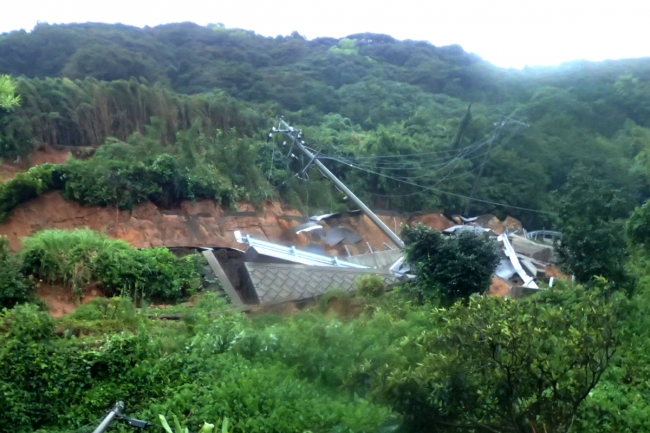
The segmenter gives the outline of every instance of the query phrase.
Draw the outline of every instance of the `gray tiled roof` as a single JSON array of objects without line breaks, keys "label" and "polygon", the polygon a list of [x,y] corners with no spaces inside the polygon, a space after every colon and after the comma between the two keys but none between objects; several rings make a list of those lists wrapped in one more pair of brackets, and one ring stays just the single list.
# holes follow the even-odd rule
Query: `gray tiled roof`
[{"label": "gray tiled roof", "polygon": [[389,273],[384,273],[371,269],[364,269],[323,267],[288,264],[275,264],[246,262],[245,266],[249,279],[248,283],[252,285],[261,304],[291,301],[312,298],[323,294],[329,290],[337,289],[348,291],[356,289],[355,281],[357,277],[370,274],[380,275],[388,286],[399,282],[395,276]]}]

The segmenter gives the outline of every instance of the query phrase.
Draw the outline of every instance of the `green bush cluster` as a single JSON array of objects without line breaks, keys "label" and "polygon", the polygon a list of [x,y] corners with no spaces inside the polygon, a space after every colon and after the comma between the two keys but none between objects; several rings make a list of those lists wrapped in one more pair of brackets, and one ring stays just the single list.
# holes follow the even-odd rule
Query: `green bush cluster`
[{"label": "green bush cluster", "polygon": [[54,284],[63,284],[77,294],[89,284],[96,283],[107,296],[120,295],[141,298],[164,300],[173,300],[186,297],[201,288],[202,261],[199,255],[191,255],[179,258],[165,248],[135,249],[124,241],[109,239],[103,234],[87,229],[76,229],[71,231],[63,230],[44,230],[24,240],[24,249],[21,253],[22,261],[22,272]]},{"label": "green bush cluster", "polygon": [[234,130],[225,132],[217,131],[210,135],[205,133],[199,124],[178,133],[173,146],[164,144],[164,125],[159,119],[147,128],[147,134],[134,133],[125,143],[111,138],[90,157],[84,160],[71,158],[63,165],[46,164],[35,166],[0,185],[0,221],[4,220],[16,206],[51,190],[62,190],[67,198],[87,205],[114,206],[120,209],[132,209],[134,205],[148,200],[163,208],[175,207],[185,200],[211,199],[227,205],[242,199],[255,202],[276,196],[273,188],[265,179],[256,163],[259,147],[256,141],[238,136]]},{"label": "green bush cluster", "polygon": [[0,235],[0,309],[5,308],[10,308],[17,304],[34,300],[33,289],[33,282],[26,278],[22,272],[19,258],[9,253],[9,240],[5,237]]},{"label": "green bush cluster", "polygon": [[[0,387],[4,392],[0,398],[6,409],[0,414],[1,425],[14,425],[17,432],[27,432],[39,428],[71,429],[95,420],[117,400],[125,401],[129,415],[156,422],[158,415],[178,414],[191,430],[197,431],[205,421],[228,418],[233,432],[290,432],[319,431],[372,432],[391,413],[387,407],[328,388],[303,377],[280,361],[262,357],[255,359],[239,354],[240,341],[255,332],[244,315],[228,315],[209,320],[204,314],[199,314],[197,326],[193,332],[178,330],[173,334],[176,345],[166,347],[160,327],[144,318],[136,334],[122,333],[107,336],[87,342],[75,339],[59,339],[54,336],[54,322],[47,314],[27,305],[0,313]],[[19,368],[9,367],[18,362]]]},{"label": "green bush cluster", "polygon": [[492,277],[500,259],[498,251],[493,239],[470,231],[464,231],[457,235],[447,236],[432,228],[419,223],[413,227],[402,224],[402,236],[406,245],[405,252],[406,260],[418,276],[416,287],[418,294],[427,301],[436,298],[449,305],[459,299],[467,300],[472,294],[484,293],[489,289]]},{"label": "green bush cluster", "polygon": [[[604,407],[604,399],[612,393],[620,365],[629,365],[628,352],[635,347],[618,325],[623,312],[630,319],[635,315],[627,303],[617,297],[609,299],[597,290],[562,287],[521,301],[473,296],[467,304],[459,303],[448,309],[413,304],[396,293],[373,299],[373,308],[354,320],[343,320],[312,311],[273,321],[249,319],[242,314],[209,315],[220,307],[209,297],[194,308],[191,320],[166,324],[148,319],[150,312],[125,309],[122,300],[107,300],[76,314],[76,324],[86,319],[94,323],[123,322],[122,333],[110,326],[104,335],[78,338],[71,332],[61,339],[54,336],[54,320],[29,304],[0,313],[0,400],[6,409],[0,413],[1,425],[15,425],[18,432],[39,428],[71,430],[95,419],[118,400],[125,401],[129,415],[156,422],[159,415],[176,416],[191,432],[200,429],[204,421],[215,422],[228,418],[233,432],[374,432],[385,429],[416,433],[435,425],[439,432],[456,432],[457,425],[474,425],[478,429],[536,431],[564,431],[571,421],[582,432],[598,424],[598,413],[606,413],[611,425],[621,419],[615,405],[634,399],[631,394]],[[597,382],[611,361],[615,374]],[[611,357],[620,350],[624,358]],[[638,416],[627,423],[636,425]],[[101,312],[89,314],[91,308]]]},{"label": "green bush cluster", "polygon": [[359,277],[357,281],[355,282],[357,293],[362,296],[373,297],[378,297],[382,295],[386,292],[386,286],[383,280],[380,276],[376,275],[366,275]]},{"label": "green bush cluster", "polygon": [[58,167],[55,173],[64,185],[64,191],[67,198],[90,205],[113,206],[123,209],[131,209],[135,204],[150,200],[164,207],[170,207],[185,199],[212,199],[229,203],[231,196],[231,184],[214,166],[208,165],[189,167],[180,163],[179,158],[167,153],[162,153],[151,158],[135,156],[132,146],[125,144],[110,144],[101,147],[93,157],[87,160],[71,160],[65,165]]},{"label": "green bush cluster", "polygon": [[54,184],[52,174],[56,166],[52,164],[43,164],[31,168],[25,172],[18,173],[12,179],[0,184],[0,221],[5,220],[13,209],[20,204],[37,197],[46,192],[54,188]]}]

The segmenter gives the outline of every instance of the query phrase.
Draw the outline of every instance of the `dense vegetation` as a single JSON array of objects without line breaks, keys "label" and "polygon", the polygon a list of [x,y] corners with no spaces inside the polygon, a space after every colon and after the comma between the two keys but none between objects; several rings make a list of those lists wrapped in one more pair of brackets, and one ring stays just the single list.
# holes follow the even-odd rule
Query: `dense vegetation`
[{"label": "dense vegetation", "polygon": [[[288,317],[269,315],[250,318],[230,310],[215,292],[201,293],[200,264],[197,256],[175,257],[165,248],[138,250],[89,230],[64,231],[46,230],[24,240],[24,250],[14,255],[2,249],[1,300],[6,308],[0,313],[0,400],[6,409],[0,415],[0,425],[12,425],[12,431],[67,432],[94,421],[117,400],[127,401],[129,414],[155,422],[160,414],[177,420],[195,431],[206,421],[221,424],[226,417],[233,432],[417,432],[440,431],[553,432],[602,430],[606,432],[645,431],[649,407],[641,398],[650,382],[647,315],[650,298],[647,276],[626,293],[597,275],[585,286],[562,284],[518,301],[483,295],[497,261],[489,241],[471,232],[446,239],[419,225],[405,236],[409,261],[415,265],[421,280],[386,294],[380,278],[360,278],[357,297],[331,291],[314,307]],[[71,294],[82,295],[84,286],[95,285],[114,298],[97,298],[68,315],[54,321],[32,294],[35,282],[68,286]],[[644,244],[630,244],[635,255],[626,268],[641,274],[648,264]],[[179,300],[198,293],[196,305],[157,309],[150,300]],[[180,313],[179,323],[155,320],[159,313]],[[445,268],[435,267],[436,258],[447,262]],[[130,431],[126,424],[118,424],[118,431]],[[629,221],[630,240],[635,226]],[[469,282],[461,287],[460,274]]]},{"label": "dense vegetation", "polygon": [[492,239],[467,231],[450,237],[420,223],[413,228],[403,224],[401,234],[406,245],[405,252],[406,259],[415,274],[419,276],[417,284],[418,295],[424,299],[439,299],[448,305],[460,299],[466,301],[472,294],[484,294],[490,286],[492,277],[497,266],[500,262],[500,256]]},{"label": "dense vegetation", "polygon": [[[424,42],[396,40],[386,35],[360,34],[343,39],[319,38],[309,41],[295,33],[288,37],[266,38],[247,31],[182,23],[142,29],[118,25],[85,24],[65,25],[40,24],[31,32],[14,32],[0,36],[0,73],[12,74],[23,105],[0,113],[0,153],[5,156],[26,155],[42,142],[50,145],[99,146],[108,139],[126,142],[134,132],[148,137],[147,126],[154,125],[152,137],[171,154],[187,153],[194,143],[178,139],[178,132],[194,128],[221,147],[220,134],[232,134],[243,141],[226,145],[251,149],[254,156],[239,164],[221,164],[217,155],[197,153],[205,164],[215,166],[223,177],[251,196],[264,197],[277,193],[306,210],[334,210],[347,208],[345,197],[311,171],[308,183],[292,177],[295,169],[264,139],[275,117],[283,114],[296,126],[304,125],[307,139],[329,166],[364,199],[375,206],[401,210],[436,208],[452,213],[509,213],[525,221],[530,228],[552,225],[552,215],[524,210],[554,212],[549,194],[563,185],[577,160],[620,191],[627,212],[648,198],[647,158],[650,132],[645,99],[650,93],[650,65],[646,59],[599,63],[577,62],[554,68],[537,68],[520,71],[498,69],[456,46],[436,47]],[[244,183],[248,177],[257,179],[255,188]]]},{"label": "dense vegetation", "polygon": [[[270,39],[245,31],[184,23],[141,29],[118,25],[38,25],[32,33],[16,32],[0,36],[0,157],[27,158],[39,146],[77,146],[86,156],[60,165],[38,165],[0,185],[0,219],[19,204],[54,189],[81,203],[129,208],[147,199],[164,208],[203,197],[229,203],[280,197],[309,211],[345,210],[348,201],[312,168],[300,173],[307,160],[285,157],[291,153],[279,138],[267,138],[275,117],[282,115],[305,132],[306,140],[324,162],[369,204],[399,210],[437,208],[452,213],[506,212],[521,218],[529,228],[555,226],[564,233],[557,250],[564,270],[576,276],[577,285],[562,283],[519,301],[483,296],[498,260],[491,242],[469,233],[449,238],[423,227],[405,229],[406,253],[419,280],[387,293],[378,279],[360,279],[356,297],[332,291],[316,306],[287,317],[222,313],[227,307],[213,292],[202,293],[201,260],[196,256],[177,258],[164,248],[138,250],[94,232],[46,230],[24,240],[24,250],[11,254],[5,239],[0,246],[0,431],[83,431],[118,400],[126,401],[128,414],[156,422],[161,414],[196,431],[207,421],[237,432],[494,432],[648,432],[650,368],[650,281],[650,185],[650,63],[645,59],[509,71],[498,69],[456,46],[440,47],[373,34],[307,40],[298,34]],[[55,321],[33,295],[37,284],[61,285],[78,297],[91,285],[106,295]],[[181,301],[197,294],[195,306],[154,307],[152,301]],[[179,322],[155,320],[163,311],[180,313]],[[131,431],[123,422],[117,431]]]},{"label": "dense vegetation", "polygon": [[[126,400],[129,414],[155,422],[158,414],[175,415],[195,431],[207,420],[217,423],[227,416],[235,432],[369,431],[478,431],[565,432],[570,424],[575,431],[645,431],[648,406],[642,399],[648,377],[645,346],[637,343],[647,340],[643,309],[648,305],[647,293],[637,295],[630,304],[618,298],[608,300],[597,290],[562,288],[517,301],[494,298],[471,298],[469,304],[443,309],[409,303],[398,293],[378,299],[352,301],[365,310],[357,319],[310,311],[288,318],[264,316],[251,321],[239,313],[213,317],[207,313],[223,309],[222,302],[207,296],[195,308],[179,307],[174,310],[187,315],[181,323],[150,320],[158,310],[135,311],[128,299],[101,303],[99,299],[56,322],[29,304],[5,311],[0,318],[3,402],[2,422],[17,431],[48,431],[69,430],[97,419],[115,400]],[[56,327],[65,330],[63,339],[54,334]],[[129,431],[124,423],[118,431]]]},{"label": "dense vegetation", "polygon": [[[367,311],[354,320],[326,316],[314,310],[289,318],[266,316],[250,321],[238,313],[209,318],[207,313],[224,307],[208,296],[190,311],[183,322],[166,324],[148,319],[156,310],[139,313],[117,300],[108,308],[95,301],[55,324],[49,316],[26,304],[4,312],[0,321],[2,346],[3,425],[17,426],[13,431],[32,431],[37,427],[70,429],[95,419],[118,398],[127,401],[130,415],[156,422],[158,414],[176,415],[196,431],[205,419],[215,423],[227,416],[236,432],[366,431],[400,426],[403,431],[454,431],[463,424],[471,431],[484,425],[498,431],[561,431],[578,416],[577,409],[594,388],[621,343],[619,333],[612,328],[619,323],[622,301],[606,301],[597,290],[589,293],[579,288],[574,291],[552,291],[523,301],[512,301],[496,298],[473,298],[467,306],[459,304],[448,310],[408,304],[397,294],[372,301],[355,301]],[[598,409],[619,421],[616,408],[601,407],[595,398],[595,406],[581,413],[576,424],[584,422],[588,432]],[[55,326],[91,332],[91,336],[59,338],[54,335]],[[617,360],[627,366],[633,360],[618,356]],[[121,333],[103,334],[107,328]],[[496,345],[503,351],[492,352]],[[21,364],[20,369],[6,367]]]},{"label": "dense vegetation", "polygon": [[79,229],[71,231],[51,229],[39,232],[23,240],[24,249],[18,254],[9,254],[7,238],[0,237],[0,261],[2,268],[0,275],[0,307],[12,307],[16,304],[34,300],[33,291],[35,285],[41,283],[64,286],[69,289],[72,298],[79,300],[83,295],[84,288],[94,284],[106,296],[125,296],[138,300],[178,301],[202,290],[203,286],[202,273],[203,259],[201,255],[190,255],[179,258],[165,248],[135,249],[124,241],[109,239],[103,234],[86,229]]}]

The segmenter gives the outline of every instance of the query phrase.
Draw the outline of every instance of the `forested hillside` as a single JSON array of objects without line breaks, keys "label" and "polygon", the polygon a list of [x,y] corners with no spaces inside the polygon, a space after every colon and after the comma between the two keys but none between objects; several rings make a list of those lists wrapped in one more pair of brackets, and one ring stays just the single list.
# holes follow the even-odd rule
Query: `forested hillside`
[{"label": "forested hillside", "polygon": [[[650,59],[572,63],[553,68],[499,69],[457,46],[442,47],[375,34],[308,40],[298,34],[270,39],[245,30],[182,23],[146,28],[99,24],[39,25],[32,31],[0,35],[0,157],[14,169],[0,187],[0,218],[27,219],[30,213],[16,207],[51,190],[41,199],[48,210],[16,252],[4,236],[0,242],[0,432],[91,432],[114,402],[125,401],[127,414],[152,423],[148,431],[163,431],[165,416],[179,433],[214,431],[202,423],[214,422],[223,433],[478,433],[649,432],[650,352],[650,136]],[[448,213],[514,215],[529,229],[553,227],[562,233],[555,250],[560,271],[552,288],[538,280],[541,289],[517,299],[486,295],[503,255],[492,238],[469,230],[447,236],[425,225],[401,226],[405,262],[415,277],[388,288],[381,276],[362,275],[348,291],[329,290],[316,301],[232,308],[211,274],[205,275],[206,257],[196,252],[136,246],[86,228],[74,230],[49,229],[57,211],[51,197],[67,210],[71,201],[108,208],[93,220],[104,229],[107,212],[116,223],[140,202],[163,220],[167,209],[186,209],[201,198],[220,215],[243,201],[256,205],[275,198],[298,207],[304,214],[348,209],[349,200],[271,129],[281,116],[304,133],[305,144],[362,199],[374,207],[400,211],[435,209]],[[53,147],[63,158],[69,148],[76,151],[65,163],[32,164],[31,157]],[[45,301],[60,296],[74,303],[74,312],[54,318]],[[113,431],[132,432],[138,423],[120,416]],[[214,218],[216,228],[231,236],[232,229]],[[77,226],[88,221],[73,211]]]},{"label": "forested hillside", "polygon": [[[644,59],[596,63],[576,62],[553,68],[534,68],[521,71],[499,69],[457,46],[437,47],[422,41],[400,41],[383,34],[356,34],[343,39],[323,38],[308,40],[298,34],[268,38],[245,30],[181,23],[143,29],[121,25],[89,24],[57,25],[40,24],[31,32],[18,31],[0,36],[0,74],[12,74],[23,103],[17,109],[0,113],[0,153],[7,158],[23,157],[40,144],[82,146],[150,139],[157,149],[142,153],[141,160],[162,154],[193,153],[192,160],[216,169],[252,201],[278,194],[307,210],[335,210],[347,207],[344,197],[314,172],[307,183],[293,178],[294,171],[266,140],[267,132],[279,114],[306,131],[306,139],[326,160],[327,165],[373,206],[401,210],[439,209],[451,213],[464,213],[471,195],[467,213],[509,213],[522,219],[530,227],[551,225],[553,208],[548,194],[563,185],[577,161],[595,170],[625,197],[625,212],[648,197],[647,161],[650,142],[650,60]],[[252,155],[240,164],[219,164],[211,150],[218,147],[225,136]],[[203,149],[193,148],[180,138],[191,128],[206,143]],[[101,166],[96,176],[109,169]]]}]

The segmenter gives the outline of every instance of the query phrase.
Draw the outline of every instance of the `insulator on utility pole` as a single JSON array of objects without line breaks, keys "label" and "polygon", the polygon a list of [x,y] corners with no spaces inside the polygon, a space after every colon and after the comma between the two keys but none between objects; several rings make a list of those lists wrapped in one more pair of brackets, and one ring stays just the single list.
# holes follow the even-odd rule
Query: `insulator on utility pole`
[{"label": "insulator on utility pole", "polygon": [[300,136],[303,131],[296,130],[288,125],[284,120],[280,120],[280,126],[284,127],[279,130],[290,137],[292,141],[292,149],[294,145],[311,161],[315,164],[322,173],[327,177],[345,194],[376,224],[379,229],[383,231],[394,244],[402,250],[405,246],[404,242],[373,212],[342,182],[309,151],[304,145],[304,141],[297,139],[292,133],[297,132]]}]

